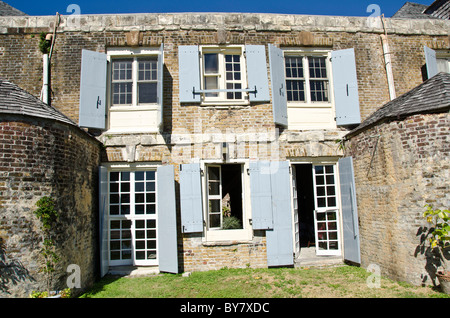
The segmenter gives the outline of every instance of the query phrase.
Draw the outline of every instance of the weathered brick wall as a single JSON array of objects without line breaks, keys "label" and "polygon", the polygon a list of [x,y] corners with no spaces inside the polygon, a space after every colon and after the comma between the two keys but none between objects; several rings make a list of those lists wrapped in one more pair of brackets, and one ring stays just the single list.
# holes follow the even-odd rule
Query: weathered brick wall
[{"label": "weathered brick wall", "polygon": [[69,275],[66,271],[68,264],[77,264],[81,271],[81,287],[85,288],[91,284],[97,274],[97,232],[97,196],[98,178],[97,167],[100,161],[100,143],[75,127],[48,120],[19,116],[11,116],[3,115],[0,121],[0,237],[2,242],[1,259],[8,267],[0,268],[2,278],[0,289],[0,297],[27,297],[32,290],[46,290],[44,275],[40,270],[43,264],[40,252],[42,245],[40,224],[33,213],[37,208],[35,204],[42,196],[50,196],[56,200],[59,217],[56,233],[57,252],[61,259],[57,266],[56,279],[53,287],[58,290],[67,287],[66,280]]},{"label": "weathered brick wall", "polygon": [[448,113],[409,116],[405,120],[388,122],[373,127],[351,138],[347,146],[348,155],[353,155],[354,163],[360,230],[362,267],[367,267],[371,264],[379,265],[383,275],[417,284],[430,284],[435,277],[430,258],[423,245],[421,228],[428,226],[422,215],[425,210],[424,205],[429,204],[441,209],[449,208],[450,201],[449,166],[450,145],[449,141],[450,117]]}]

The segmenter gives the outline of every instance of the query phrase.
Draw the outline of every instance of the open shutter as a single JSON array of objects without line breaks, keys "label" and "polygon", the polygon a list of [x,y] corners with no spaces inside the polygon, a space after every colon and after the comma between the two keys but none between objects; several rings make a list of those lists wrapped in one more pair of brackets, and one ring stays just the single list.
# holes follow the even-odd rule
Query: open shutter
[{"label": "open shutter", "polygon": [[429,79],[438,74],[438,68],[436,56],[436,51],[433,50],[426,46],[424,46],[425,57],[426,61],[427,74],[428,78]]},{"label": "open shutter", "polygon": [[99,129],[105,129],[106,92],[107,61],[106,54],[82,49],[82,55],[80,85],[79,123],[79,127],[83,127]]},{"label": "open shutter", "polygon": [[249,99],[253,102],[257,102],[270,101],[270,96],[269,91],[267,69],[265,49],[265,45],[246,45],[245,49],[246,55],[247,70],[248,86],[249,89],[254,89],[256,86],[256,93],[249,93]]},{"label": "open shutter", "polygon": [[286,92],[285,81],[285,65],[284,58],[282,50],[270,44],[268,45],[269,53],[269,58],[271,79],[272,93],[272,100],[274,123],[287,127],[288,123],[287,106]]},{"label": "open shutter", "polygon": [[180,200],[181,210],[182,232],[187,233],[203,232],[203,211],[202,202],[201,179],[201,173],[200,164],[195,163],[193,164],[184,164],[180,166]]},{"label": "open shutter", "polygon": [[336,114],[336,122],[338,126],[358,124],[361,122],[359,99],[357,78],[355,56],[354,48],[342,50],[333,51],[331,55],[333,78],[334,94]]},{"label": "open shutter", "polygon": [[172,165],[159,166],[157,170],[158,216],[158,242],[159,264],[159,270],[162,272],[178,273],[177,235],[176,218],[176,206],[174,176],[174,169]]},{"label": "open shutter", "polygon": [[108,241],[108,199],[108,175],[107,168],[99,165],[99,229],[99,233],[100,267],[100,271],[101,277],[105,276],[108,272],[109,268]]},{"label": "open shutter", "polygon": [[157,124],[159,128],[160,131],[164,130],[163,129],[163,81],[164,77],[163,75],[164,69],[163,71],[164,59],[164,46],[165,45],[161,44],[160,49],[160,53],[158,57],[157,66],[157,113]]},{"label": "open shutter", "polygon": [[179,70],[179,94],[181,103],[187,103],[200,102],[200,94],[193,94],[193,88],[197,91],[201,89],[200,84],[200,73],[199,50],[198,46],[194,45],[187,46],[178,46]]},{"label": "open shutter", "polygon": [[358,215],[356,198],[354,177],[352,157],[347,157],[339,160],[339,169],[340,183],[341,199],[343,223],[344,249],[344,259],[360,264],[361,263],[360,256],[359,225],[358,227]]},{"label": "open shutter", "polygon": [[273,226],[273,230],[266,231],[267,251],[267,258],[268,266],[290,266],[294,264],[292,222],[290,178],[289,165],[288,161],[271,162],[271,180],[272,196]]},{"label": "open shutter", "polygon": [[256,161],[254,162],[250,162],[249,170],[250,174],[250,188],[251,194],[252,216],[252,226],[254,230],[273,229],[272,204],[271,179],[270,170],[270,161]]}]

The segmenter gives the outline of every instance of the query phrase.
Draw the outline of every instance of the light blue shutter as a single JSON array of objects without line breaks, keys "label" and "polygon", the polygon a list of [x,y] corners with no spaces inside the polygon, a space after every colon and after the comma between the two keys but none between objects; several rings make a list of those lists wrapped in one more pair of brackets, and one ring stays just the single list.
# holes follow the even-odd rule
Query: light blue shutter
[{"label": "light blue shutter", "polygon": [[336,122],[338,126],[358,124],[361,122],[358,88],[355,57],[355,53],[353,48],[331,52],[331,57],[333,76],[334,95],[336,114]]},{"label": "light blue shutter", "polygon": [[200,94],[193,94],[193,87],[196,91],[201,89],[200,84],[200,73],[199,50],[198,46],[194,45],[187,46],[178,46],[179,70],[179,97],[181,103],[187,103],[200,102]]},{"label": "light blue shutter", "polygon": [[267,257],[268,266],[290,266],[294,264],[293,237],[292,221],[290,180],[289,165],[288,161],[271,162],[271,178],[272,200],[273,226],[273,230],[266,231]]},{"label": "light blue shutter", "polygon": [[427,74],[428,78],[429,79],[438,74],[438,69],[436,55],[436,51],[435,51],[431,49],[426,46],[424,46],[425,57],[426,61]]},{"label": "light blue shutter", "polygon": [[160,131],[164,130],[163,129],[163,83],[164,75],[163,77],[164,68],[163,70],[164,60],[164,46],[165,45],[161,44],[160,49],[160,53],[158,57],[157,66],[157,108],[157,124],[159,128]]},{"label": "light blue shutter", "polygon": [[358,227],[358,215],[356,198],[352,156],[339,160],[339,169],[340,183],[341,199],[343,223],[344,249],[344,259],[360,264],[361,263],[360,256],[359,225]]},{"label": "light blue shutter", "polygon": [[158,236],[159,270],[162,272],[178,273],[178,262],[177,239],[176,212],[174,173],[174,169],[172,165],[158,166],[157,173],[157,178],[158,226]]},{"label": "light blue shutter", "polygon": [[99,175],[99,239],[100,261],[100,273],[102,277],[108,273],[109,267],[108,234],[108,172],[106,167],[100,166],[98,171]]},{"label": "light blue shutter", "polygon": [[285,75],[285,65],[284,58],[282,50],[270,44],[268,45],[269,53],[269,58],[271,79],[272,93],[272,102],[274,122],[276,124],[287,127],[288,123],[287,107]]},{"label": "light blue shutter", "polygon": [[200,164],[195,163],[193,164],[184,164],[180,166],[180,199],[181,211],[182,233],[188,233],[203,232],[203,209],[202,202],[201,179],[201,173]]},{"label": "light blue shutter", "polygon": [[106,91],[107,59],[106,54],[102,53],[85,50],[83,48],[82,53],[80,84],[79,124],[80,127],[83,127],[99,129],[105,129]]},{"label": "light blue shutter", "polygon": [[270,161],[257,161],[255,162],[250,162],[249,168],[250,176],[250,189],[251,195],[252,217],[252,226],[254,230],[264,230],[273,228],[272,205],[271,177],[270,172]]},{"label": "light blue shutter", "polygon": [[246,45],[245,47],[247,68],[248,88],[253,90],[256,86],[256,94],[252,93],[249,93],[249,99],[253,102],[257,102],[270,101],[270,96],[269,91],[267,69],[265,49],[265,45]]}]

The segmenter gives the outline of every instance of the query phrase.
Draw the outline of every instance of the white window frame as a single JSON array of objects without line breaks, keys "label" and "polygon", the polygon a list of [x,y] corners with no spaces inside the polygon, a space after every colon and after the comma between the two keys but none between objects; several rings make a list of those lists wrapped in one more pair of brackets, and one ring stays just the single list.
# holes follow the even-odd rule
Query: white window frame
[{"label": "white window frame", "polygon": [[[107,51],[108,70],[107,79],[107,89],[108,129],[108,133],[155,132],[159,131],[157,125],[147,124],[146,127],[137,127],[137,125],[128,125],[131,127],[123,128],[115,128],[114,124],[110,122],[113,116],[118,117],[125,113],[128,117],[135,118],[136,121],[151,114],[156,118],[158,110],[158,102],[152,103],[138,104],[138,59],[149,57],[159,59],[161,53],[159,48],[147,48],[108,48]],[[112,61],[115,59],[133,59],[132,76],[133,85],[132,86],[132,104],[114,105],[112,103],[112,85],[113,81],[112,76]],[[157,96],[157,98],[162,98],[161,96]]]},{"label": "white window frame", "polygon": [[[334,107],[333,84],[332,77],[331,54],[331,50],[329,50],[318,48],[307,48],[297,49],[288,48],[284,49],[284,57],[302,57],[303,61],[303,66],[305,86],[305,101],[287,101],[288,106],[307,107]],[[329,99],[327,102],[317,101],[311,101],[311,92],[309,80],[310,81],[308,62],[307,56],[326,57],[326,63],[328,86],[328,95]],[[286,66],[284,69],[286,73]],[[288,78],[286,75],[286,81]]]},{"label": "white window frame", "polygon": [[[438,68],[438,72],[445,72],[450,73],[450,51],[436,51],[436,60]],[[443,70],[445,64],[445,60],[447,62],[446,69]]]},{"label": "white window frame", "polygon": [[[243,160],[238,159],[225,162],[214,160],[205,160],[201,162],[202,177],[203,197],[203,208],[204,206],[203,217],[206,225],[204,235],[202,239],[203,244],[215,244],[218,242],[228,242],[232,241],[237,242],[251,242],[253,238],[253,233],[251,223],[250,189],[250,180],[249,176],[246,172],[249,168],[249,164],[248,160]],[[241,165],[242,198],[242,210],[243,215],[242,217],[243,229],[209,229],[209,223],[208,225],[209,218],[208,211],[209,207],[208,184],[207,170],[208,166],[221,166],[225,164],[234,164],[232,163]]]},{"label": "white window frame", "polygon": [[[106,164],[108,171],[108,193],[107,197],[108,219],[108,258],[110,266],[131,265],[136,265],[157,266],[159,263],[159,256],[158,243],[159,237],[158,210],[157,173],[157,169],[159,165],[156,165],[152,163],[138,163],[136,164]],[[140,171],[155,171],[155,213],[152,218],[145,218],[147,214],[137,215],[135,213],[133,205],[135,192],[135,179],[131,177],[132,173],[131,172],[137,172]],[[111,191],[110,190],[110,172],[130,172],[130,214],[124,215],[115,215],[111,216],[109,209],[110,209],[110,204],[109,199]],[[156,221],[156,250],[157,252],[156,259],[148,260],[135,260],[135,227],[132,221],[140,220],[144,220],[153,219]],[[128,220],[132,222],[131,229],[131,248],[132,256],[130,260],[111,260],[111,250],[110,246],[111,238],[111,230],[110,226],[112,220]]]},{"label": "white window frame", "polygon": [[[202,90],[205,90],[205,78],[209,75],[205,75],[205,63],[204,54],[213,53],[218,53],[218,71],[217,75],[210,74],[210,76],[218,76],[218,89],[222,90],[226,89],[226,84],[225,55],[240,55],[241,81],[240,80],[242,90],[247,89],[247,75],[245,55],[245,45],[226,45],[222,46],[212,45],[204,45],[199,47],[200,57],[200,86]],[[219,92],[217,97],[211,96],[206,96],[207,93],[201,93],[201,105],[245,105],[249,104],[249,93],[242,91],[242,99],[227,99],[227,92]]]},{"label": "white window frame", "polygon": [[[334,96],[333,73],[332,74],[331,56],[332,50],[324,48],[284,48],[283,51],[285,57],[302,57],[305,86],[305,101],[291,101],[287,100],[287,91],[286,93],[286,97],[288,112],[288,128],[294,130],[335,129],[337,127],[335,118],[336,116]],[[328,101],[326,102],[318,101],[320,102],[312,101],[311,102],[309,68],[307,61],[307,56],[325,57],[328,83]],[[317,115],[318,111],[322,114],[327,113],[327,118],[326,122],[315,123],[315,120],[319,118]],[[300,124],[295,121],[299,119],[302,121],[306,120],[311,123],[306,124]],[[286,67],[284,63],[285,81],[285,87],[287,87]],[[312,121],[308,121],[311,117]]]}]

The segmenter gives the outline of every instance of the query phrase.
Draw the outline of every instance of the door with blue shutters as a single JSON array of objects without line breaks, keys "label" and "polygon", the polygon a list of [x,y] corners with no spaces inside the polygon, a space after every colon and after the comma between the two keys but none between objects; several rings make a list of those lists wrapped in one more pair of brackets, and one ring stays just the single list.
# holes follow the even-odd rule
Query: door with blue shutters
[{"label": "door with blue shutters", "polygon": [[144,266],[159,266],[159,271],[178,273],[176,220],[174,175],[172,166],[161,166],[150,169],[108,169],[104,167],[100,167],[100,247],[102,276],[107,273],[109,266],[131,265]]}]

